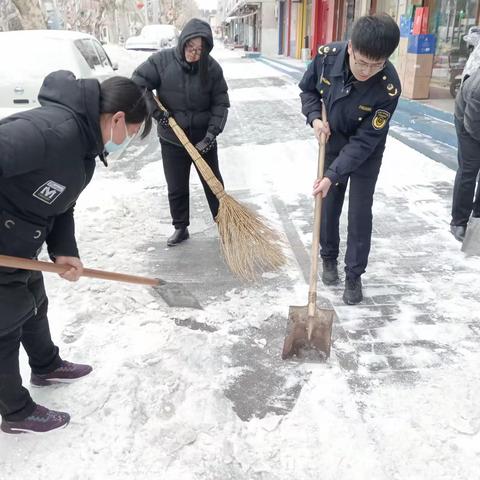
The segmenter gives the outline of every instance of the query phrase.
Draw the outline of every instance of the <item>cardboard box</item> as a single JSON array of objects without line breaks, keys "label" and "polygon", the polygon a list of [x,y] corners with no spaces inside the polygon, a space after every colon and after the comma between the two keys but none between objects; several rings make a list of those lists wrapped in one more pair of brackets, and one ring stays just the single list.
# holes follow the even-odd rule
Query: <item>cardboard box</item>
[{"label": "cardboard box", "polygon": [[429,7],[417,7],[415,10],[413,25],[412,31],[413,35],[428,34],[428,25]]},{"label": "cardboard box", "polygon": [[398,56],[395,64],[395,68],[399,77],[402,82],[405,75],[406,66],[407,58],[406,56]]},{"label": "cardboard box", "polygon": [[413,77],[405,76],[402,85],[402,96],[411,99],[429,99],[429,93],[431,77],[430,76],[426,77],[415,76]]},{"label": "cardboard box", "polygon": [[434,34],[421,34],[419,35],[410,35],[408,38],[408,46],[407,51],[408,53],[425,54],[435,54],[436,42],[436,38]]},{"label": "cardboard box", "polygon": [[404,58],[405,65],[403,70],[405,76],[430,77],[432,73],[433,66],[434,56],[433,54],[416,54],[408,53]]},{"label": "cardboard box", "polygon": [[406,37],[401,37],[399,43],[398,48],[398,52],[399,56],[404,56],[407,54],[408,48],[408,36]]}]

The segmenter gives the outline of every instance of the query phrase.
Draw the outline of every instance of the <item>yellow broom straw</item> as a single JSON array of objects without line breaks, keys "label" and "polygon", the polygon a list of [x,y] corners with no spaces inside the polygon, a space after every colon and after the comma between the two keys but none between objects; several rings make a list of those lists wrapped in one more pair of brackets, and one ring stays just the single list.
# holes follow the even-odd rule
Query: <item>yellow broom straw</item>
[{"label": "yellow broom straw", "polygon": [[[211,168],[192,144],[182,129],[170,114],[168,122],[170,126],[191,157],[197,167],[199,172],[219,201],[219,209],[215,220],[218,226],[222,250],[227,264],[233,273],[246,280],[254,280],[260,272],[276,270],[283,266],[286,262],[286,258],[283,252],[283,239],[280,234],[268,226],[264,218],[242,205],[225,192],[223,185],[215,176]],[[154,96],[156,102],[161,110],[167,111],[158,98]]]}]

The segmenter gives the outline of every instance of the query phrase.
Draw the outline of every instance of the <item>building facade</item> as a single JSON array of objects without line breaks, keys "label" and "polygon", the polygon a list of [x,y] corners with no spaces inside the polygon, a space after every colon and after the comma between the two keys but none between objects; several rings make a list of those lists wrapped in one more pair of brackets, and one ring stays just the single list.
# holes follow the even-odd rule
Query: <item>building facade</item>
[{"label": "building facade", "polygon": [[[262,0],[256,2],[245,0],[219,0],[217,22],[226,43],[233,48],[241,48],[251,51],[258,51],[267,56],[278,55],[307,60],[314,56],[319,46],[329,42],[349,39],[354,21],[362,15],[377,13],[386,13],[393,17],[400,26],[402,20],[409,19],[413,22],[417,15],[417,10],[421,8],[425,16],[422,33],[434,39],[432,70],[430,76],[430,94],[437,96],[447,95],[455,76],[460,73],[473,47],[465,38],[472,28],[480,25],[479,10],[480,0]],[[402,61],[402,55],[406,56],[406,40],[401,42],[405,47],[405,52],[396,52],[392,58],[394,63]],[[413,31],[401,34],[412,36]]]}]

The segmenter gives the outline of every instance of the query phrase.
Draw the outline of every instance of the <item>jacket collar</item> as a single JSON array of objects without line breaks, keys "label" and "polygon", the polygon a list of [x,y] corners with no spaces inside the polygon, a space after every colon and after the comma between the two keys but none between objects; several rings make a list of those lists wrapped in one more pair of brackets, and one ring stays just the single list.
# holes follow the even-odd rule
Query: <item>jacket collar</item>
[{"label": "jacket collar", "polygon": [[[330,71],[330,76],[340,77],[344,77],[345,83],[347,80],[347,73],[349,70],[349,56],[347,48],[348,46],[348,42],[344,42],[344,43],[340,48],[340,50],[336,57],[335,61],[331,70]],[[365,91],[369,89],[372,85],[380,80],[385,74],[385,70],[389,62],[387,61],[385,67],[365,82],[361,82],[355,79],[354,79],[352,83],[357,91]]]}]

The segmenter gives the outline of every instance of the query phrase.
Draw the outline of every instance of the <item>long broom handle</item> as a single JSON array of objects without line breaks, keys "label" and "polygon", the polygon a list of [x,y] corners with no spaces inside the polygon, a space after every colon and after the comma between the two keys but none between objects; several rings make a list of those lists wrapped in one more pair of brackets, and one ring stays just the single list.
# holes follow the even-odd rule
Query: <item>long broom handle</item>
[{"label": "long broom handle", "polygon": [[[314,218],[313,229],[313,234],[311,252],[311,265],[308,300],[308,316],[313,317],[315,313],[317,292],[318,264],[321,218],[322,202],[322,197],[321,193],[315,196]],[[322,179],[324,174],[326,140],[326,136],[323,132],[320,137],[319,147],[317,179]],[[324,103],[322,101],[322,122],[327,122],[327,115]]]},{"label": "long broom handle", "polygon": [[[219,201],[225,194],[225,191],[222,183],[218,180],[210,167],[198,151],[192,144],[181,127],[177,123],[175,119],[170,114],[168,121],[170,126],[179,140],[185,148],[194,162],[202,176],[210,188]],[[168,111],[163,105],[157,97],[154,94],[153,97],[161,110],[168,112]]]},{"label": "long broom handle", "polygon": [[[61,274],[66,272],[72,267],[68,265],[62,265],[54,263],[4,255],[0,255],[0,266],[10,268],[56,273]],[[87,277],[108,280],[118,281],[128,283],[156,286],[166,284],[164,280],[106,271],[84,268],[83,270],[82,277]]]}]

